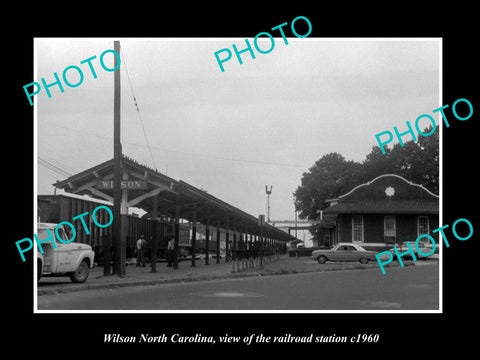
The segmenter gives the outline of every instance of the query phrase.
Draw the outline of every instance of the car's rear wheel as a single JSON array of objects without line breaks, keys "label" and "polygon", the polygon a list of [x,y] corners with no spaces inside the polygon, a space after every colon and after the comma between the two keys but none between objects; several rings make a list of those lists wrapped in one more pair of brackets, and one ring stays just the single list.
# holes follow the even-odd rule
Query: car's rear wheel
[{"label": "car's rear wheel", "polygon": [[84,259],[80,264],[76,271],[72,272],[70,276],[71,281],[75,283],[82,283],[86,281],[89,275],[89,268],[88,264]]},{"label": "car's rear wheel", "polygon": [[325,264],[327,260],[326,256],[322,255],[320,255],[317,259],[318,263],[323,264]]},{"label": "car's rear wheel", "polygon": [[361,264],[367,264],[369,261],[369,259],[367,258],[360,258],[359,261]]}]

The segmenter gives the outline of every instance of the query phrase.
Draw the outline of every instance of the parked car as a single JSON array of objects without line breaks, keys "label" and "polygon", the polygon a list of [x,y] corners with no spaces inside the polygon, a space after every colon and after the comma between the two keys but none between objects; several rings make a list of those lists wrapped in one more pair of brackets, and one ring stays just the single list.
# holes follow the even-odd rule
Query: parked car
[{"label": "parked car", "polygon": [[[215,250],[210,250],[208,256],[209,254],[209,259],[217,259],[217,254]],[[197,259],[205,260],[206,256],[206,254],[204,253],[197,253]],[[220,254],[218,256],[221,260],[224,256],[225,255]]]},{"label": "parked car", "polygon": [[44,253],[42,254],[37,248],[37,281],[43,276],[66,276],[70,277],[71,281],[75,283],[81,283],[86,281],[89,275],[89,269],[94,266],[94,253],[90,245],[72,242],[68,243],[63,243],[57,239],[55,233],[57,232],[64,242],[69,240],[66,234],[65,229],[59,225],[56,232],[57,224],[51,223],[38,223],[37,230],[37,235],[39,239],[45,239],[49,237],[46,229],[49,229],[50,233],[54,239],[56,247],[50,242],[45,242],[41,244]]},{"label": "parked car", "polygon": [[[433,247],[430,243],[427,245],[431,245],[429,246],[428,247],[425,243],[419,242],[415,247],[415,243],[410,243],[411,247],[411,248],[417,259],[426,259],[428,258],[418,253],[417,249],[417,245],[418,247],[422,253],[427,254],[428,254],[432,251]],[[410,250],[407,245],[403,244],[395,247],[400,254],[406,252]],[[404,255],[403,254],[402,259],[413,259],[411,255],[408,253]],[[389,249],[389,250],[392,254],[394,259],[398,258],[397,257],[394,248]]]},{"label": "parked car", "polygon": [[[376,257],[377,252],[373,251],[367,251],[361,246],[357,244],[353,243],[339,243],[332,248],[328,250],[320,249],[312,252],[312,258],[316,260],[321,264],[323,264],[327,261],[340,261],[345,262],[358,261],[363,264],[367,264],[370,260],[375,261],[377,260]],[[388,254],[380,256],[382,261],[384,257],[388,257]]]}]

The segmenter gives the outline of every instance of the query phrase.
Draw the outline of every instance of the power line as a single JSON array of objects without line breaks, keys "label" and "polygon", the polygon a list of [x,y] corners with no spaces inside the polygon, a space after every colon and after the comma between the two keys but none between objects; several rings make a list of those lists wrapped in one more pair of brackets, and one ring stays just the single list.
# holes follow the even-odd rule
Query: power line
[{"label": "power line", "polygon": [[59,174],[67,177],[72,175],[70,172],[57,165],[53,164],[54,163],[41,157],[38,157],[38,162],[42,165]]},{"label": "power line", "polygon": [[[163,151],[181,154],[191,156],[201,157],[225,161],[239,162],[256,164],[261,165],[302,168],[308,168],[312,165],[286,163],[270,161],[265,161],[246,159],[219,156],[206,154],[196,153],[178,150],[173,150],[154,145],[150,147],[162,151]],[[76,129],[52,122],[45,120],[41,122],[45,124],[50,124],[54,126],[66,129],[71,131],[78,132],[86,134],[100,138],[105,139],[111,140],[112,136],[104,135],[85,130]],[[129,141],[123,141],[123,143],[134,146],[144,147],[145,145]]]},{"label": "power line", "polygon": [[155,170],[157,170],[152,151],[149,142],[145,129],[143,122],[143,121],[140,110],[138,106],[137,101],[135,96],[128,71],[122,47],[120,47],[120,51],[124,62],[124,66],[126,73],[129,85],[137,112],[144,135],[150,155]]},{"label": "power line", "polygon": [[38,157],[38,161],[40,165],[42,165],[52,171],[64,177],[68,177],[72,176],[72,174],[49,161],[39,156]]}]

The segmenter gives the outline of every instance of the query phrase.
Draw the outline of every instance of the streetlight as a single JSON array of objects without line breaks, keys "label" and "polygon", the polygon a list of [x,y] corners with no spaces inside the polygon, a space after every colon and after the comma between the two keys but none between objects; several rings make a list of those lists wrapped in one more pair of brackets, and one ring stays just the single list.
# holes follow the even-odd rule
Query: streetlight
[{"label": "streetlight", "polygon": [[267,196],[267,221],[270,222],[270,195],[272,192],[272,185],[270,185],[270,189],[269,190],[267,185],[265,185],[265,189]]}]

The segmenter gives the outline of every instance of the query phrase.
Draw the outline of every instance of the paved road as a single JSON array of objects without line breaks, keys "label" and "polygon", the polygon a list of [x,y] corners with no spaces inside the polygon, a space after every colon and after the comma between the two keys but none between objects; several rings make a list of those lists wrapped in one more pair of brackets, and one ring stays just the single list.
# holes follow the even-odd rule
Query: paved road
[{"label": "paved road", "polygon": [[161,285],[141,286],[113,289],[89,290],[70,293],[38,296],[38,310],[61,310],[65,309],[78,310],[439,310],[439,266],[435,265],[389,268],[386,276],[379,274],[378,269],[335,271],[288,275],[282,275]]}]

